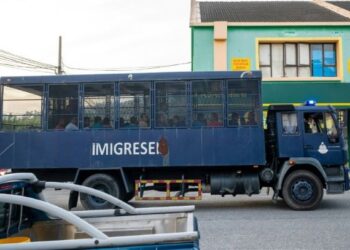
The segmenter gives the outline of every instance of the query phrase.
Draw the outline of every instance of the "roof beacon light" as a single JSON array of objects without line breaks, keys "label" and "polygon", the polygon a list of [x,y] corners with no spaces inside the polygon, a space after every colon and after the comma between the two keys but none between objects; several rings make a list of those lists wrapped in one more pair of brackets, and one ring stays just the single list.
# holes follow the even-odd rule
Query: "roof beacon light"
[{"label": "roof beacon light", "polygon": [[316,106],[316,101],[314,100],[308,100],[303,104],[306,106]]}]

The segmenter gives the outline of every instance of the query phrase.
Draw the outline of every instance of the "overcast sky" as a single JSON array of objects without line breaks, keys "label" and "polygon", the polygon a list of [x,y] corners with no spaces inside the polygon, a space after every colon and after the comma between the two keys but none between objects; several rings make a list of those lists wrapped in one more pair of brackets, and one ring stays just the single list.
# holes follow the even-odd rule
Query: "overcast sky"
[{"label": "overcast sky", "polygon": [[[43,62],[56,65],[58,60],[58,38],[61,34],[63,40],[63,58],[64,64],[71,67],[86,68],[119,68],[161,65],[190,62],[191,58],[191,43],[189,23],[190,9],[190,0],[0,0],[0,7],[1,11],[0,18],[1,27],[0,44],[0,49],[19,55]],[[0,76],[9,75],[23,75],[44,74],[39,72],[18,70],[0,66]],[[153,70],[154,71],[190,71],[190,64],[180,66]],[[93,71],[78,71],[66,69],[68,74],[77,73],[93,73]]]}]

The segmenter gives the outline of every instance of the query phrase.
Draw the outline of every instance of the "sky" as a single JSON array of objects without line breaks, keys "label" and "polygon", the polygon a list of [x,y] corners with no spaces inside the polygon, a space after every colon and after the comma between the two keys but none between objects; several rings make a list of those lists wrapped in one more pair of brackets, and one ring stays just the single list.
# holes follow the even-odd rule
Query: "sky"
[{"label": "sky", "polygon": [[[63,62],[66,67],[66,74],[107,73],[102,71],[80,71],[71,69],[67,67],[93,69],[120,68],[125,69],[138,67],[187,63],[191,61],[191,42],[189,22],[191,0],[185,0],[0,0],[0,7],[1,11],[0,18],[1,27],[0,40],[0,49],[41,62],[58,65],[58,37],[62,36],[63,44],[62,48]],[[16,69],[0,66],[0,76],[46,74],[41,72]],[[191,65],[187,64],[178,66],[151,70],[154,71],[190,71]],[[131,72],[147,72],[145,71],[135,70]],[[126,72],[132,71],[127,69]]]}]

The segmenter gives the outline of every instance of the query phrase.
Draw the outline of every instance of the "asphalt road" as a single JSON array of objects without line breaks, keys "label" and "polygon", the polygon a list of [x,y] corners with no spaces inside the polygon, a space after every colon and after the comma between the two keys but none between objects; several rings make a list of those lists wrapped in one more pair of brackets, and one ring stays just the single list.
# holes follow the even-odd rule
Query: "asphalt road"
[{"label": "asphalt road", "polygon": [[[203,200],[196,202],[174,202],[132,201],[131,204],[136,207],[192,204],[196,204],[196,210],[195,214],[198,218],[201,236],[200,242],[200,246],[202,250],[225,249],[325,249],[350,249],[350,192],[340,195],[325,195],[321,206],[315,211],[306,211],[299,212],[291,210],[280,199],[275,205],[271,200],[271,193],[268,197],[264,191],[259,195],[249,197],[243,196],[231,197],[227,196],[223,198],[216,196],[204,195]],[[67,206],[67,192],[61,191],[50,191],[45,193],[48,200],[63,207]]]}]

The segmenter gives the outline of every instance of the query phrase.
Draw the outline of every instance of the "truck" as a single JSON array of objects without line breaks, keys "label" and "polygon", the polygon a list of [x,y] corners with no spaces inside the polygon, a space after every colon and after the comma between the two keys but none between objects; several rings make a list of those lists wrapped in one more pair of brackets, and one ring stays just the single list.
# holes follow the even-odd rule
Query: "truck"
[{"label": "truck", "polygon": [[[12,250],[29,249],[105,249],[114,249],[127,250],[138,249],[142,250],[163,249],[178,249],[199,250],[199,236],[197,220],[194,216],[194,206],[153,207],[147,208],[135,208],[125,203],[120,200],[101,191],[70,183],[40,181],[31,173],[17,173],[0,176],[0,216],[1,220],[0,235],[0,249]],[[112,209],[100,210],[68,211],[46,201],[44,191],[47,189],[74,190],[92,195],[96,198],[108,201],[117,208]]]},{"label": "truck", "polygon": [[[49,76],[1,77],[0,123],[0,168],[10,169],[14,172],[32,172],[40,178],[52,181],[68,181],[97,189],[128,202],[133,196],[137,200],[199,200],[205,192],[214,195],[258,195],[264,187],[274,190],[273,200],[282,198],[289,207],[296,210],[313,210],[320,205],[325,190],[328,194],[340,194],[350,189],[347,162],[347,151],[341,127],[338,122],[336,110],[330,106],[317,106],[311,99],[302,105],[279,104],[271,105],[264,110],[261,91],[261,71],[243,72],[177,72]],[[75,207],[79,199],[86,209],[110,209],[114,205],[74,191],[70,193],[69,208]]]}]

